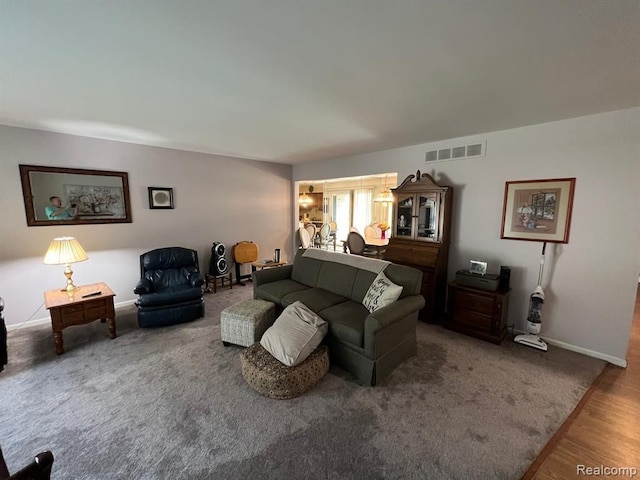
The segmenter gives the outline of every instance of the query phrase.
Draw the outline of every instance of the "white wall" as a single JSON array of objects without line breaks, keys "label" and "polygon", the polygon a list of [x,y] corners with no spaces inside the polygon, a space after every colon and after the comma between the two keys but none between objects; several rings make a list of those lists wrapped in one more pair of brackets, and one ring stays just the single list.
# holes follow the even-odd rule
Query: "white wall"
[{"label": "white wall", "polygon": [[[550,244],[547,248],[547,260],[543,284],[547,295],[543,312],[542,336],[620,364],[624,364],[635,300],[640,260],[640,108],[625,110],[458,139],[293,166],[293,180],[356,176],[398,170],[398,183],[418,169],[431,174],[441,183],[454,186],[453,230],[449,266],[449,278],[454,279],[456,269],[467,268],[469,259],[481,257],[489,261],[491,270],[496,272],[501,264],[512,267],[512,297],[508,322],[524,330],[529,295],[537,282],[541,243],[499,239],[505,181],[516,180],[573,177],[577,179],[569,244]],[[425,152],[441,146],[471,142],[487,140],[487,158],[442,162],[424,163]]]},{"label": "white wall", "polygon": [[[284,259],[292,256],[292,224],[290,215],[292,204],[291,166],[180,151],[17,128],[0,126],[0,207],[2,222],[0,241],[0,295],[5,301],[5,318],[8,325],[22,323],[34,313],[43,300],[43,290],[64,286],[63,266],[42,265],[42,258],[52,238],[63,235],[76,236],[87,252],[90,260],[73,265],[74,281],[78,285],[101,281],[106,281],[117,294],[116,301],[121,302],[134,299],[133,288],[139,277],[139,255],[151,249],[166,246],[182,246],[198,250],[202,270],[207,271],[212,241],[221,241],[230,247],[240,240],[253,240],[260,246],[260,257],[271,257],[275,248],[281,248]],[[128,172],[133,220],[132,224],[27,227],[18,164],[104,169]],[[147,186],[174,187],[174,210],[150,210],[148,204]],[[34,318],[48,317],[46,310],[41,309]]]}]

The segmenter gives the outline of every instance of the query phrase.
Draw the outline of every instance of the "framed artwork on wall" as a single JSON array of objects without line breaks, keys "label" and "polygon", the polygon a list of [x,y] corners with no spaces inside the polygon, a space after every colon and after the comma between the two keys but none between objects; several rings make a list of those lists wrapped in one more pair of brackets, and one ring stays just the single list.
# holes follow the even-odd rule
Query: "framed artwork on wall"
[{"label": "framed artwork on wall", "polygon": [[28,226],[75,225],[115,223],[131,223],[132,219],[127,172],[32,165],[19,165],[27,223]]},{"label": "framed artwork on wall", "polygon": [[149,203],[150,209],[174,209],[173,196],[173,189],[168,187],[148,187]]},{"label": "framed artwork on wall", "polygon": [[537,180],[509,181],[505,183],[501,237],[503,239],[527,240],[532,241],[563,243],[568,243],[576,178],[571,178]]}]

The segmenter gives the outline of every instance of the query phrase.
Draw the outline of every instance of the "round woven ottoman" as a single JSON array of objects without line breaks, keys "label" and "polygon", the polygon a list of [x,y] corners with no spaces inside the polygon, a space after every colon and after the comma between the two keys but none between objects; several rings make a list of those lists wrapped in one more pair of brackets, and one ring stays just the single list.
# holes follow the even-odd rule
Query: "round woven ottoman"
[{"label": "round woven ottoman", "polygon": [[247,383],[255,390],[261,394],[274,399],[289,399],[297,397],[310,389],[323,378],[329,369],[329,358],[327,346],[321,345],[304,361],[299,365],[291,367],[286,366],[276,359],[259,343],[256,343],[241,353],[241,360],[242,374]]}]

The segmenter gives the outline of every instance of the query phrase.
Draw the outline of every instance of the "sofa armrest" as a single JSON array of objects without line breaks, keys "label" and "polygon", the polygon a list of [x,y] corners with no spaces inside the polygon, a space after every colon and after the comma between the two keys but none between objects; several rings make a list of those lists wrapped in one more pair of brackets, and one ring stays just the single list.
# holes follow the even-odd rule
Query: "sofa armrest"
[{"label": "sofa armrest", "polygon": [[192,272],[189,277],[190,285],[193,287],[198,287],[203,285],[204,284],[204,280],[201,275],[200,272]]},{"label": "sofa armrest", "polygon": [[420,295],[412,295],[399,300],[374,312],[366,317],[364,328],[364,349],[367,356],[374,359],[393,349],[407,338],[415,335],[418,312],[425,304],[424,298]]},{"label": "sofa armrest", "polygon": [[147,294],[151,292],[152,285],[150,281],[149,280],[145,278],[141,278],[136,285],[135,290],[134,288],[134,293],[139,295],[142,294]]},{"label": "sofa armrest", "polygon": [[425,301],[422,295],[413,295],[401,299],[377,310],[369,315],[365,320],[365,337],[369,337],[375,335],[377,331],[381,330],[410,315],[417,312],[424,307]]},{"label": "sofa armrest", "polygon": [[290,264],[279,267],[265,269],[253,272],[252,275],[252,280],[254,288],[264,284],[287,279],[291,278],[292,271],[294,266]]}]

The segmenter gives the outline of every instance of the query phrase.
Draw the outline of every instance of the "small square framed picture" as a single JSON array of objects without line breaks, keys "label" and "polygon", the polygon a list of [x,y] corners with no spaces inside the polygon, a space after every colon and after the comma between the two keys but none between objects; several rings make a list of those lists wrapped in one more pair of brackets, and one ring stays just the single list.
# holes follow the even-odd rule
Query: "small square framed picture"
[{"label": "small square framed picture", "polygon": [[471,273],[479,275],[484,275],[486,274],[487,266],[487,262],[480,261],[476,260],[471,260],[470,263],[470,269],[469,269]]},{"label": "small square framed picture", "polygon": [[173,189],[166,187],[148,187],[149,203],[150,209],[174,209],[173,196]]}]

